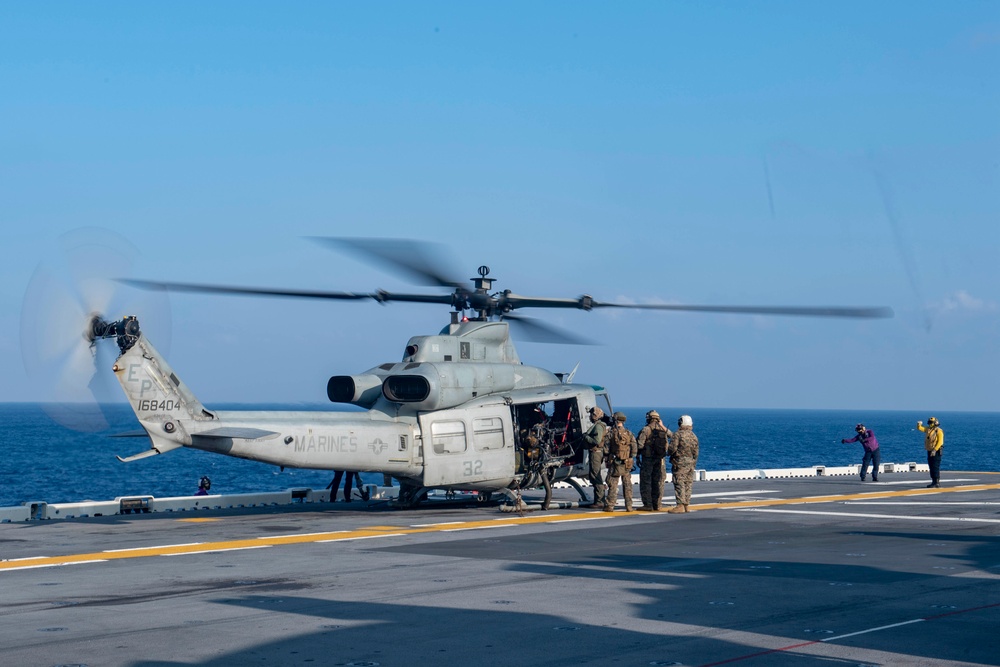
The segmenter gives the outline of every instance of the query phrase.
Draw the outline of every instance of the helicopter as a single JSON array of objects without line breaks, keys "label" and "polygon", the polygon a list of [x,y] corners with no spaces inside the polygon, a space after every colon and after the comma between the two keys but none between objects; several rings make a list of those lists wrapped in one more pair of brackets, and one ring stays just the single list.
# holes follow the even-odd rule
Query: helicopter
[{"label": "helicopter", "polygon": [[438,334],[411,336],[398,361],[382,363],[358,374],[330,376],[326,396],[333,403],[354,405],[362,411],[221,411],[204,406],[146,337],[135,315],[109,321],[97,312],[89,315],[83,337],[92,346],[105,339],[116,340],[119,353],[111,368],[152,447],[119,460],[127,463],[186,447],[285,467],[385,473],[401,482],[396,506],[413,508],[432,490],[473,491],[485,500],[500,492],[518,501],[521,490],[544,488],[547,509],[553,484],[564,480],[576,489],[584,503],[588,496],[575,478],[585,476],[590,462],[582,436],[593,426],[591,408],[598,407],[609,417],[614,410],[608,390],[601,386],[574,383],[575,372],[559,373],[522,363],[511,337],[511,325],[536,342],[583,343],[578,337],[512,311],[525,308],[612,308],[824,317],[872,318],[893,317],[889,308],[874,307],[715,306],[611,303],[585,295],[576,298],[526,297],[508,290],[494,291],[489,267],[481,266],[470,286],[449,276],[438,266],[431,244],[407,240],[320,238],[316,242],[353,252],[433,286],[446,288],[448,293],[348,292],[292,290],[122,279],[118,282],[146,290],[338,300],[426,303],[451,306],[450,320]]}]

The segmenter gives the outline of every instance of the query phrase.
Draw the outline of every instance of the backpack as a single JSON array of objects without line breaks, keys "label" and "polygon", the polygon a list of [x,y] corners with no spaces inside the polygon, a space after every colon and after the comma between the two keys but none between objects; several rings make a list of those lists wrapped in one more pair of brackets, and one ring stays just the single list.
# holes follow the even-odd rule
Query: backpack
[{"label": "backpack", "polygon": [[626,460],[631,457],[631,442],[628,434],[624,428],[619,425],[616,425],[609,429],[608,442],[609,444],[608,449],[610,454],[619,459]]},{"label": "backpack", "polygon": [[657,428],[651,428],[650,433],[645,442],[646,450],[651,458],[665,458],[667,451],[667,434],[666,430]]}]

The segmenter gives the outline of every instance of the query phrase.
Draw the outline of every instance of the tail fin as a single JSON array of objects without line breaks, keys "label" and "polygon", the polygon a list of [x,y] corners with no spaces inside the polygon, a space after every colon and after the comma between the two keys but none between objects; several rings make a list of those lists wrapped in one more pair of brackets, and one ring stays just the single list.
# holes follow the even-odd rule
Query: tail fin
[{"label": "tail fin", "polygon": [[154,449],[160,452],[191,444],[189,429],[184,425],[194,421],[209,421],[215,418],[176,375],[166,361],[141,333],[115,362],[113,369],[138,419],[151,438]]}]

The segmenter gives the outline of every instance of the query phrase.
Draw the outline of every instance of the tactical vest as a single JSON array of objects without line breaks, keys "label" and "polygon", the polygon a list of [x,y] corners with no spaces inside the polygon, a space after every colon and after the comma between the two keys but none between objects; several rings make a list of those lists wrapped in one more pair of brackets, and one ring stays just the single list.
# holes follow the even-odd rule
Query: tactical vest
[{"label": "tactical vest", "polygon": [[666,429],[657,428],[651,428],[645,443],[646,450],[651,458],[665,458],[667,451],[667,446],[668,442]]},{"label": "tactical vest", "polygon": [[628,434],[622,426],[613,426],[609,431],[609,452],[618,459],[625,460],[631,458],[631,442]]}]

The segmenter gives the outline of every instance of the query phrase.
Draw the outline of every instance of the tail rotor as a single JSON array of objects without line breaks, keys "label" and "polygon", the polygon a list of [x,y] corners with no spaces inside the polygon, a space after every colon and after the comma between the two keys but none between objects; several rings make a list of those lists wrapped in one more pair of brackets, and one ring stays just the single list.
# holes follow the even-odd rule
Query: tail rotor
[{"label": "tail rotor", "polygon": [[30,387],[25,393],[42,402],[48,415],[59,424],[78,431],[101,431],[109,426],[103,405],[123,401],[110,369],[118,351],[113,343],[102,340],[109,321],[131,314],[143,314],[144,328],[155,330],[161,347],[168,343],[170,310],[166,293],[162,291],[140,291],[127,288],[114,280],[129,272],[138,254],[137,249],[122,237],[105,229],[85,228],[72,231],[60,237],[57,248],[38,264],[24,296],[21,318],[21,352]]}]

